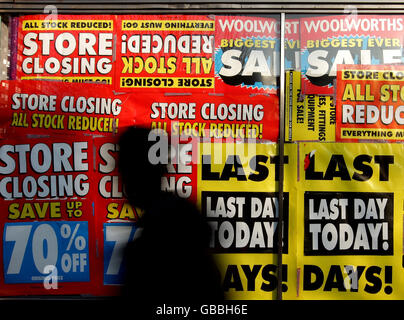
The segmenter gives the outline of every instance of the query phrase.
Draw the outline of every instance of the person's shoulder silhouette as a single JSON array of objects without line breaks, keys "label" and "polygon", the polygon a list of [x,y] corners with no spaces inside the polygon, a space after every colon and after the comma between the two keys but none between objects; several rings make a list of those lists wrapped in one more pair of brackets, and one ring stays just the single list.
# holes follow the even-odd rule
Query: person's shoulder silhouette
[{"label": "person's shoulder silhouette", "polygon": [[126,196],[130,204],[145,211],[137,223],[139,228],[134,241],[128,245],[125,255],[126,267],[125,283],[123,292],[125,296],[138,305],[164,303],[189,303],[218,302],[225,301],[221,285],[220,275],[213,259],[208,250],[211,233],[210,225],[193,204],[172,194],[161,191],[161,178],[164,173],[165,167],[162,163],[151,163],[149,157],[149,150],[157,142],[152,132],[147,129],[131,127],[122,134],[119,143],[119,159],[118,164],[124,187]]}]

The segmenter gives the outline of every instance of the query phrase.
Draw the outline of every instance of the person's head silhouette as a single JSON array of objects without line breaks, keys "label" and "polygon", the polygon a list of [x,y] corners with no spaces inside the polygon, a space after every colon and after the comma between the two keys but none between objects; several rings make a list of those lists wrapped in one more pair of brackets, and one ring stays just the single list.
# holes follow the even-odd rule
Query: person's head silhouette
[{"label": "person's head silhouette", "polygon": [[144,209],[152,202],[161,191],[161,178],[164,173],[164,165],[158,162],[154,154],[150,153],[157,141],[166,137],[156,130],[151,131],[145,128],[137,127],[130,127],[121,136],[119,142],[119,152],[118,167],[120,172],[126,195],[130,204],[139,208]]}]

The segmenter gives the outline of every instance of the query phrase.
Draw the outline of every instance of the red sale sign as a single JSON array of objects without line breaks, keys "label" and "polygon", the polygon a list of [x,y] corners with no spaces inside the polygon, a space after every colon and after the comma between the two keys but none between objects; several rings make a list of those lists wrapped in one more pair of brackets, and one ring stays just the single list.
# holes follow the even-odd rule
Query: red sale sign
[{"label": "red sale sign", "polygon": [[124,91],[140,89],[145,89],[155,91],[179,89],[184,90],[202,89],[212,91],[214,87],[214,73],[213,46],[215,26],[215,20],[207,16],[166,16],[122,15],[117,18],[117,24],[119,28],[117,47],[117,89]]},{"label": "red sale sign", "polygon": [[174,136],[181,136],[181,135],[213,139],[251,139],[277,141],[279,133],[278,125],[279,121],[279,102],[277,97],[273,95],[258,95],[254,96],[240,95],[225,96],[219,95],[209,95],[197,93],[190,95],[175,96],[155,95],[130,96],[131,104],[136,110],[136,124],[152,128],[163,129]]},{"label": "red sale sign", "polygon": [[90,134],[112,135],[117,134],[125,127],[135,124],[132,114],[127,106],[127,95],[115,95],[110,86],[106,85],[89,84],[78,87],[74,84],[58,82],[38,81],[2,81],[2,87],[4,94],[0,98],[0,106],[4,111],[1,116],[0,123],[4,131],[8,134],[20,133],[29,134],[61,134],[65,135]]},{"label": "red sale sign", "polygon": [[11,139],[2,139],[0,146],[1,159],[0,174],[0,208],[5,214],[0,217],[0,231],[2,238],[0,253],[3,258],[0,262],[0,295],[49,294],[51,289],[59,287],[57,294],[79,294],[83,291],[81,287],[85,286],[87,291],[92,292],[96,286],[92,275],[95,271],[95,239],[93,191],[91,187],[93,155],[91,139],[84,137],[29,138],[24,135]]},{"label": "red sale sign", "polygon": [[20,17],[18,35],[19,39],[17,57],[17,79],[39,79],[58,80],[66,82],[85,83],[95,83],[112,84],[115,70],[113,62],[114,46],[114,36],[116,32],[115,19],[112,15],[86,16],[76,15],[59,15],[55,16],[36,15]]},{"label": "red sale sign", "polygon": [[404,74],[404,70],[403,66],[390,66],[380,65],[374,66],[352,65],[343,65],[338,68],[337,81],[336,126],[336,139],[339,141],[402,141],[404,136],[404,120],[403,116],[404,88],[403,84]]},{"label": "red sale sign", "polygon": [[[200,92],[241,94],[248,93],[277,94],[280,59],[279,20],[269,17],[218,16],[208,15],[106,15],[86,16],[64,15],[53,16],[33,15],[19,18],[17,57],[17,79],[27,80],[32,79],[54,80],[66,82],[110,84],[118,92],[149,92],[185,93]],[[293,36],[297,33],[297,21],[289,21],[287,33]],[[297,46],[292,43],[290,48],[296,51]]]},{"label": "red sale sign", "polygon": [[215,51],[215,62],[216,92],[241,93],[267,93],[276,94],[278,88],[276,80],[279,75],[280,58],[279,57],[279,21],[274,18],[222,16],[216,16]]},{"label": "red sale sign", "polygon": [[300,19],[301,47],[302,94],[334,94],[333,82],[336,78],[338,64],[359,64],[366,65],[389,64],[399,64],[404,61],[403,52],[404,45],[402,35],[404,28],[404,17],[399,15],[384,16],[360,15],[342,15],[338,16],[325,16],[304,18]]}]

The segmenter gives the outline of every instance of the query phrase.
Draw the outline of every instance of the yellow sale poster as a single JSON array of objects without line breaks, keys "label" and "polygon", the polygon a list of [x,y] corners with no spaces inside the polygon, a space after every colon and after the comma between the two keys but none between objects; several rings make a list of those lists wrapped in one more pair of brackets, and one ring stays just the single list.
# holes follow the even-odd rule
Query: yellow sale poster
[{"label": "yellow sale poster", "polygon": [[401,187],[404,168],[401,158],[404,151],[402,145],[389,144],[319,143],[301,143],[299,149],[299,186],[297,210],[297,243],[299,279],[298,290],[300,299],[403,299],[404,271],[402,267],[403,239],[403,200]]},{"label": "yellow sale poster", "polygon": [[335,128],[336,112],[332,96],[320,95],[301,95],[301,72],[297,71],[291,71],[286,73],[286,84],[285,134],[285,141],[314,141],[331,142],[335,141]]},{"label": "yellow sale poster", "polygon": [[[199,149],[198,180],[198,204],[212,226],[213,234],[211,241],[211,249],[215,253],[222,276],[227,299],[268,300],[276,299],[277,279],[277,251],[279,202],[278,195],[278,175],[279,163],[278,148],[276,144],[234,143],[201,143]],[[293,185],[289,182],[296,181],[296,145],[288,145],[285,151],[284,163],[289,175],[285,181],[284,208],[282,279],[283,297],[289,299],[296,295],[296,246],[293,231],[295,227],[293,202],[289,201]]]}]

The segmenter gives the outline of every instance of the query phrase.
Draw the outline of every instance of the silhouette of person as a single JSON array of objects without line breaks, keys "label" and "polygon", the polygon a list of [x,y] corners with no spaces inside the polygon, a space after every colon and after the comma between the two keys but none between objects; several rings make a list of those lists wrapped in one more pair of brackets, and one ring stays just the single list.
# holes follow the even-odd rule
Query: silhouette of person
[{"label": "silhouette of person", "polygon": [[213,259],[208,250],[211,230],[209,225],[203,216],[191,203],[172,194],[161,191],[161,178],[164,173],[166,166],[161,164],[150,164],[148,152],[155,142],[149,140],[150,129],[131,127],[120,137],[118,165],[127,198],[130,204],[143,210],[143,214],[137,223],[138,228],[134,241],[129,244],[125,251],[126,271],[123,295],[138,307],[143,308],[147,306],[172,303],[177,304],[219,303],[224,301],[224,297],[219,272]]}]

